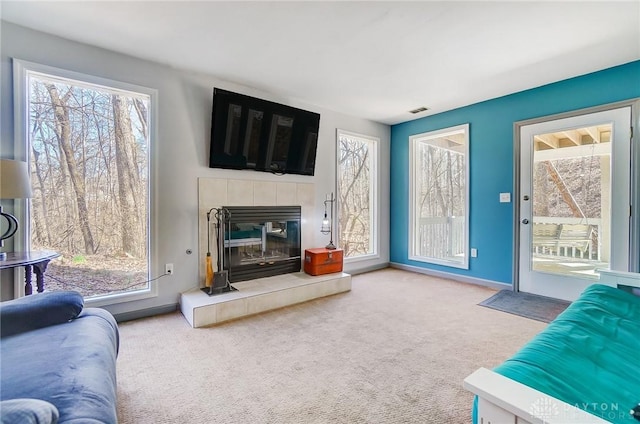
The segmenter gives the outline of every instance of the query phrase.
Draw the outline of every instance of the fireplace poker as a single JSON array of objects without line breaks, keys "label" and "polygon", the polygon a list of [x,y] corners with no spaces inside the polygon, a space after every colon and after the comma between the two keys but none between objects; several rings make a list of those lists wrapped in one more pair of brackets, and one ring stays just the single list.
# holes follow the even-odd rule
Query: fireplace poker
[{"label": "fireplace poker", "polygon": [[214,275],[212,265],[212,261],[210,249],[210,217],[211,213],[215,208],[210,209],[206,214],[207,218],[207,250],[205,264],[206,269],[205,284],[206,287],[211,287],[213,283]]},{"label": "fireplace poker", "polygon": [[228,240],[229,252],[231,245],[231,231],[229,212],[226,208],[221,208],[216,210],[217,229],[218,229],[216,234],[218,247],[217,264],[217,270],[214,274],[212,290],[217,288],[218,290],[227,288],[229,284],[228,275],[228,271],[224,269],[224,252],[225,232],[224,227],[225,221],[229,223],[229,242]]}]

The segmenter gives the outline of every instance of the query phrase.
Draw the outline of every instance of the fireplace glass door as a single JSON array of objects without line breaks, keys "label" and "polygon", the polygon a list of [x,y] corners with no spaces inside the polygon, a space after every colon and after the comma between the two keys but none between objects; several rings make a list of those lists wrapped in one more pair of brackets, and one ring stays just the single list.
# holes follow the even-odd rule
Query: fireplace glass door
[{"label": "fireplace glass door", "polygon": [[300,207],[226,207],[229,211],[229,217],[225,227],[225,236],[224,245],[225,259],[224,264],[229,273],[230,282],[234,282],[300,271],[301,267],[300,226]]}]

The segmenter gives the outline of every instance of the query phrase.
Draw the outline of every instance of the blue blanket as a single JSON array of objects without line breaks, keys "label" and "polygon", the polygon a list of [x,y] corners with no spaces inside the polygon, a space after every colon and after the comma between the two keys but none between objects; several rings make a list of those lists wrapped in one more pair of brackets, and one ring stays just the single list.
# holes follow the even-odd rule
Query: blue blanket
[{"label": "blue blanket", "polygon": [[[25,412],[34,413],[33,400],[39,400],[40,416],[60,414],[58,423],[116,423],[116,360],[119,344],[117,325],[112,315],[104,310],[96,308],[82,309],[82,298],[53,292],[34,295],[4,303],[0,309],[3,320],[3,329],[0,344],[0,399],[5,407],[9,405]],[[42,411],[42,403],[51,409]],[[32,422],[22,419],[13,422]],[[2,415],[4,420],[7,411],[3,410]]]}]

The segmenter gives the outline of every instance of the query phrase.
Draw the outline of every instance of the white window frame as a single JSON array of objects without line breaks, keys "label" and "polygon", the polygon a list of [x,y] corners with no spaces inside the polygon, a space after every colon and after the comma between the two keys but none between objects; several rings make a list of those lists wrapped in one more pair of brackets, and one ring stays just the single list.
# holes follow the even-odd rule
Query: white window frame
[{"label": "white window frame", "polygon": [[[155,184],[156,166],[153,158],[152,151],[157,135],[157,106],[158,91],[151,88],[95,76],[73,71],[13,58],[14,118],[14,134],[15,158],[21,158],[29,163],[31,152],[28,139],[28,103],[29,89],[27,82],[30,73],[62,78],[76,82],[78,86],[86,85],[103,87],[107,91],[124,91],[148,95],[150,99],[149,110],[149,138],[147,152],[148,173],[147,220],[147,265],[149,284],[149,288],[129,293],[119,293],[84,299],[86,306],[97,307],[150,298],[158,296],[158,288],[157,281],[153,280],[151,275],[154,263],[158,263],[156,256],[156,246],[151,244],[152,234],[155,228],[155,213],[152,207],[155,203]],[[15,250],[30,251],[30,236],[31,230],[29,217],[30,213],[28,203],[24,200],[16,200],[16,213],[24,229],[20,237],[15,237]],[[17,297],[24,295],[24,274],[22,270],[14,274],[14,292]]]},{"label": "white window frame", "polygon": [[[410,260],[463,269],[469,269],[469,213],[470,173],[469,142],[470,140],[469,123],[409,136],[409,218],[408,251]],[[465,137],[465,145],[464,149],[465,161],[465,211],[464,234],[464,256],[463,261],[453,261],[439,258],[424,256],[419,256],[416,252],[416,236],[418,233],[416,226],[415,188],[416,183],[415,178],[417,156],[416,151],[418,144],[421,140],[435,138],[453,132],[458,132],[464,129]]]},{"label": "white window frame", "polygon": [[[339,188],[338,184],[340,171],[339,162],[340,137],[343,135],[348,137],[361,138],[372,142],[373,146],[370,153],[371,167],[370,171],[372,186],[370,190],[370,207],[372,215],[371,236],[370,245],[372,249],[372,253],[360,255],[352,257],[344,257],[344,263],[351,263],[380,258],[380,239],[379,235],[380,231],[380,198],[379,194],[380,184],[379,159],[380,139],[374,136],[338,129],[336,129],[336,191],[339,195]],[[339,247],[340,243],[340,233],[338,216],[336,218],[336,239]],[[340,197],[338,194],[336,204],[336,215],[340,209]]]}]

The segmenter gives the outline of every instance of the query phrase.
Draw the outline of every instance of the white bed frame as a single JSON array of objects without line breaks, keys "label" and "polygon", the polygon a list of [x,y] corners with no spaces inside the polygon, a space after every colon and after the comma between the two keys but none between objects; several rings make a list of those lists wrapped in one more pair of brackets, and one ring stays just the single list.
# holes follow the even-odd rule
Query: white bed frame
[{"label": "white bed frame", "polygon": [[[485,368],[480,368],[466,378],[463,383],[463,387],[478,396],[477,424],[591,424],[610,423],[605,419],[601,418],[525,385],[510,379]],[[631,286],[636,294],[640,294],[640,274],[635,273],[605,270],[598,270],[600,277],[599,283],[614,287],[623,286]]]}]

